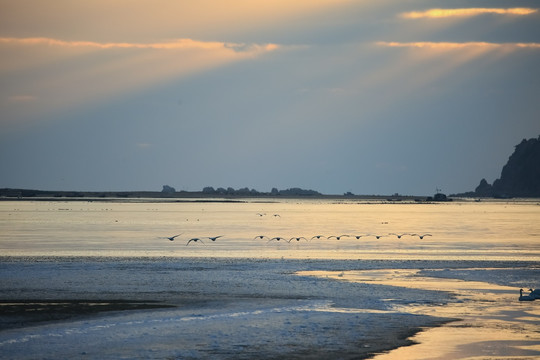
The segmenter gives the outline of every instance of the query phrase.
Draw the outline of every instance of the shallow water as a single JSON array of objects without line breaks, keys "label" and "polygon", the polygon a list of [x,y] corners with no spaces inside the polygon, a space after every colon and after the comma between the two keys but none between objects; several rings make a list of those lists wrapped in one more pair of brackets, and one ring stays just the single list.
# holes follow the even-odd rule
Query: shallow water
[{"label": "shallow water", "polygon": [[[0,332],[0,357],[6,359],[35,359],[38,354],[43,358],[71,358],[104,359],[134,358],[169,359],[204,358],[293,358],[357,358],[405,343],[400,325],[406,323],[415,327],[436,325],[440,320],[429,317],[390,311],[383,300],[394,292],[389,286],[381,288],[294,275],[295,271],[322,267],[331,269],[362,266],[377,267],[383,262],[349,263],[338,260],[321,261],[183,258],[56,258],[10,258],[0,262],[0,288],[4,297],[12,299],[69,299],[106,300],[118,299],[161,302],[176,307],[164,309],[105,313],[97,316],[78,316],[64,321],[38,322]],[[400,293],[412,302],[421,299],[439,303],[447,297],[434,291],[429,294],[411,289]]]},{"label": "shallow water", "polygon": [[[403,347],[374,357],[373,360],[401,360],[406,359],[427,360],[476,359],[536,359],[540,357],[540,303],[533,302],[521,303],[517,301],[516,286],[505,286],[479,281],[444,278],[448,275],[446,269],[380,269],[376,270],[348,271],[343,272],[313,271],[300,272],[299,275],[306,275],[331,278],[344,281],[395,286],[401,288],[411,288],[450,292],[455,300],[440,306],[418,303],[399,304],[393,299],[389,299],[396,311],[407,313],[446,317],[459,320],[435,328],[431,328],[416,335],[411,339],[419,344]],[[502,277],[508,272],[521,273],[519,268],[506,269],[496,268],[470,269],[464,268],[454,271],[466,273],[471,271],[497,273]]]},{"label": "shallow water", "polygon": [[[411,338],[420,344],[377,355],[376,359],[531,359],[539,356],[540,300],[526,304],[517,302],[519,288],[540,287],[540,206],[534,201],[486,202],[461,202],[428,204],[373,202],[365,203],[328,201],[224,202],[155,202],[151,201],[107,202],[95,201],[0,201],[0,291],[4,299],[120,299],[164,302],[177,308],[116,313],[0,331],[0,353],[5,358],[34,358],[38,353],[47,358],[158,358],[294,358],[319,357],[358,358],[408,343],[403,338],[414,334],[417,328],[427,328]],[[257,236],[310,238],[317,235],[363,235],[359,237],[285,241],[253,239]],[[461,319],[436,328],[430,328],[449,319]],[[224,235],[214,242],[203,237]],[[203,242],[187,242],[193,237],[203,238]],[[173,242],[165,238],[182,232]],[[422,239],[409,234],[429,234]]]},{"label": "shallow water", "polygon": [[[105,256],[228,257],[353,259],[514,260],[539,261],[540,256],[540,206],[535,201],[487,202],[459,202],[430,204],[377,202],[365,203],[325,201],[227,202],[106,202],[92,201],[72,202],[0,201],[0,251],[3,255],[24,256],[32,255]],[[314,240],[270,241],[253,238],[259,235],[284,238],[303,237],[310,239],[315,235],[338,236],[343,234],[364,236]],[[190,238],[225,235],[216,241],[193,242],[186,246]],[[417,236],[405,235],[400,238],[393,234],[432,234],[421,239]],[[162,238],[183,233],[172,242]],[[383,236],[378,239],[367,234]]]}]

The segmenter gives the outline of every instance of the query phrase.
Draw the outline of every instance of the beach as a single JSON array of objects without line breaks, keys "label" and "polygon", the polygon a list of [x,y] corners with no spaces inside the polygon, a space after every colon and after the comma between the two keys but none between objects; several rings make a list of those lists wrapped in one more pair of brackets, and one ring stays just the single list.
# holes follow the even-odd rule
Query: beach
[{"label": "beach", "polygon": [[[51,314],[53,304],[64,302],[72,305],[72,312],[61,311],[63,318],[41,318],[19,312],[10,315],[3,311],[0,344],[2,358],[12,359],[55,358],[73,358],[83,356],[90,359],[147,358],[163,359],[208,358],[333,358],[354,359],[367,358],[401,346],[413,344],[410,337],[426,329],[458,321],[455,314],[444,310],[457,304],[474,313],[482,304],[474,299],[465,300],[447,292],[394,286],[352,281],[347,276],[359,271],[384,272],[393,264],[393,272],[409,271],[420,268],[437,270],[437,276],[451,271],[464,274],[473,269],[488,269],[506,274],[506,280],[525,281],[527,263],[516,269],[513,263],[448,262],[323,261],[220,259],[62,258],[34,259],[10,258],[2,260],[2,294],[6,300],[40,303],[44,312]],[[502,301],[522,312],[530,312],[527,321],[530,327],[513,329],[522,335],[521,344],[531,348],[521,352],[539,356],[540,339],[537,325],[540,318],[539,303],[532,303],[526,308],[518,304],[515,292],[509,289],[502,291],[493,285]],[[110,307],[90,312],[83,305],[91,304],[95,307],[109,302]],[[529,272],[529,281],[535,281],[537,270]],[[464,326],[482,332],[475,324]],[[436,359],[432,348],[429,358]]]},{"label": "beach", "polygon": [[[506,204],[418,205],[287,203],[257,204],[117,204],[89,203],[84,205],[71,203],[19,203],[3,204],[1,245],[4,256],[0,257],[0,359],[71,358],[104,359],[239,359],[306,359],[532,359],[540,357],[540,301],[518,302],[519,288],[537,287],[540,271],[538,252],[538,224],[527,220],[537,216],[537,204]],[[386,236],[361,240],[352,238],[284,242],[254,239],[255,235],[293,236],[351,232],[357,226]],[[389,235],[400,231],[412,233],[412,228],[433,235],[425,238]],[[225,235],[214,242],[188,243],[190,237]],[[162,238],[182,232],[188,232],[172,241]],[[281,215],[260,217],[257,212]]]}]

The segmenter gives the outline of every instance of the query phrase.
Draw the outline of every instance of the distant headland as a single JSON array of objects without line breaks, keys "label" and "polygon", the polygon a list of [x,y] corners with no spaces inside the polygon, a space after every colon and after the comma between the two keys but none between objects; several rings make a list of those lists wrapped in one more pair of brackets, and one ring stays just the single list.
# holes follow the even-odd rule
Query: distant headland
[{"label": "distant headland", "polygon": [[515,150],[502,170],[500,178],[490,184],[483,178],[474,191],[455,195],[453,196],[470,197],[492,197],[496,198],[531,197],[540,197],[540,136],[537,138],[523,139],[521,143],[515,146]]},{"label": "distant headland", "polygon": [[235,189],[230,187],[226,188],[205,187],[200,191],[179,191],[168,185],[163,185],[162,191],[122,191],[100,192],[78,191],[55,191],[24,189],[4,188],[0,190],[0,200],[28,199],[37,200],[101,200],[106,201],[148,199],[160,199],[164,201],[186,201],[209,202],[219,201],[234,202],[240,202],[246,199],[258,199],[262,201],[271,201],[277,199],[340,199],[363,200],[375,200],[391,202],[411,201],[415,202],[434,201],[440,201],[436,198],[421,196],[411,196],[396,194],[390,196],[386,195],[356,195],[350,192],[339,195],[326,195],[314,190],[308,190],[296,187],[282,190],[274,188],[269,192],[261,192],[254,189],[245,188]]},{"label": "distant headland", "polygon": [[204,201],[214,201],[218,198],[222,201],[241,201],[248,198],[269,199],[287,198],[340,199],[365,200],[431,202],[451,201],[454,197],[472,197],[511,198],[516,197],[533,198],[540,197],[540,137],[527,140],[523,139],[521,143],[515,146],[515,150],[502,170],[500,178],[490,184],[483,178],[474,191],[446,196],[439,192],[433,196],[411,196],[396,194],[390,195],[356,195],[350,192],[339,195],[326,195],[314,190],[308,190],[296,187],[283,190],[273,189],[269,192],[263,192],[245,187],[240,189],[217,187],[219,188],[205,187],[200,191],[179,191],[168,185],[163,185],[162,191],[111,191],[107,192],[83,191],[56,191],[6,188],[0,189],[0,200],[21,199],[49,200],[74,199],[86,200],[93,199],[113,200],[118,199],[152,199]]},{"label": "distant headland", "polygon": [[285,190],[272,189],[271,193],[261,192],[254,189],[245,188],[235,189],[230,187],[226,189],[222,188],[215,189],[211,187],[206,187],[201,191],[176,191],[175,188],[168,185],[163,185],[162,191],[57,191],[5,188],[0,190],[0,197],[11,198],[42,198],[46,197],[51,198],[118,198],[122,199],[149,198],[161,198],[165,199],[170,198],[199,198],[222,197],[226,198],[241,197],[273,197],[277,196],[286,197],[307,197],[324,196],[318,192],[313,190],[306,190],[298,188],[293,188]]}]

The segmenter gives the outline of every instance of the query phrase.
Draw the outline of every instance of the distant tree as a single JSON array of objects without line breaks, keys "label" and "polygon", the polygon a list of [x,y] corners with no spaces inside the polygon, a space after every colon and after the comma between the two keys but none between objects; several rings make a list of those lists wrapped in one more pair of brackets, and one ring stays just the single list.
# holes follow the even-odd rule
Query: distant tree
[{"label": "distant tree", "polygon": [[174,193],[176,192],[175,188],[167,185],[163,185],[163,188],[161,192],[165,194],[169,194]]},{"label": "distant tree", "polygon": [[214,188],[210,186],[206,186],[208,187],[204,187],[202,191],[205,194],[214,194],[216,192]]},{"label": "distant tree", "polygon": [[246,187],[239,189],[236,191],[236,194],[241,195],[249,195],[250,193],[250,189]]},{"label": "distant tree", "polygon": [[295,196],[303,196],[316,195],[320,195],[320,193],[316,191],[312,190],[307,190],[299,188],[288,188],[290,189],[278,191],[280,195]]}]

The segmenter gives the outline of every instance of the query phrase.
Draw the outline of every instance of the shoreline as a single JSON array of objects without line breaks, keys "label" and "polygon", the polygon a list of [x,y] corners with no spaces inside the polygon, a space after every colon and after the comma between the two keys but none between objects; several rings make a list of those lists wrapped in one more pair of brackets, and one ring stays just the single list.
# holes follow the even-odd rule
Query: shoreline
[{"label": "shoreline", "polygon": [[275,203],[283,201],[335,201],[369,203],[402,204],[440,204],[455,202],[540,202],[540,197],[500,197],[468,196],[461,194],[451,194],[447,196],[445,194],[425,195],[377,194],[285,194],[276,194],[260,192],[242,194],[208,193],[200,191],[181,191],[173,193],[165,193],[154,191],[110,191],[106,192],[96,191],[58,191],[11,189],[0,189],[0,201],[35,201],[58,202],[104,202],[119,203],[123,202],[142,203],[242,203],[250,202],[255,203]]},{"label": "shoreline", "polygon": [[[11,298],[4,296],[0,304],[13,304],[11,310],[14,315],[8,329],[0,331],[0,350],[17,358],[44,346],[52,356],[69,357],[78,355],[49,344],[51,338],[78,344],[77,333],[99,343],[118,332],[143,333],[166,348],[168,356],[202,358],[210,356],[218,358],[266,358],[285,357],[294,359],[331,357],[368,359],[376,354],[415,343],[409,338],[429,327],[439,326],[449,320],[434,317],[404,314],[386,310],[381,298],[389,298],[394,291],[384,288],[375,290],[325,279],[308,279],[294,274],[296,270],[326,268],[332,269],[357,268],[361,261],[310,261],[261,259],[169,259],[47,258],[20,258],[7,260],[0,257],[5,276],[1,283],[4,294],[9,293]],[[97,350],[94,355],[82,344],[76,346],[78,353],[86,352],[89,358],[115,358]],[[140,343],[118,344],[118,348],[138,349],[147,340]],[[41,308],[40,313],[28,315],[27,308]],[[151,279],[147,286],[139,286],[144,279]],[[445,297],[435,296],[434,301],[440,301]],[[412,292],[413,296],[420,296],[420,292]]]},{"label": "shoreline", "polygon": [[[15,314],[25,316],[25,302],[31,309],[42,307],[41,315],[28,321],[0,332],[0,349],[14,358],[32,358],[27,355],[33,351],[48,351],[43,356],[70,358],[84,353],[88,359],[110,359],[133,356],[159,358],[175,357],[208,358],[268,358],[285,357],[295,359],[330,357],[349,359],[391,358],[395,352],[419,346],[430,347],[433,340],[426,335],[460,327],[464,320],[444,310],[456,306],[478,306],[475,301],[463,300],[443,291],[399,287],[390,275],[398,273],[428,276],[438,284],[445,276],[456,280],[456,271],[464,273],[490,271],[523,275],[513,262],[400,261],[324,260],[185,258],[108,258],[104,257],[54,258],[0,258],[0,263],[5,275],[1,283],[4,294],[2,304],[14,304]],[[384,284],[348,281],[367,274],[372,279],[388,281]],[[156,346],[161,349],[160,356],[143,352]],[[303,274],[298,271],[321,271],[321,276]],[[131,341],[125,342],[117,333],[128,334]],[[482,310],[491,308],[493,303],[489,300]],[[89,348],[87,341],[97,344]],[[412,284],[419,284],[414,276]],[[107,351],[101,348],[107,342]],[[68,342],[74,349],[66,348]]]},{"label": "shoreline", "polygon": [[120,311],[147,310],[152,309],[171,308],[176,306],[150,301],[116,300],[103,300],[47,299],[12,299],[8,300],[0,299],[0,332],[15,329],[69,320],[88,318],[102,313]]},{"label": "shoreline", "polygon": [[451,320],[444,322],[439,326],[430,327],[416,333],[409,338],[412,342],[411,346],[403,346],[374,356],[373,360],[396,360],[413,358],[420,360],[443,359],[449,358],[466,359],[488,356],[499,359],[523,359],[540,355],[540,336],[537,329],[540,324],[540,308],[534,302],[522,304],[518,301],[515,287],[488,282],[485,274],[476,280],[470,275],[463,279],[456,274],[460,271],[465,272],[479,272],[493,271],[500,274],[511,269],[466,269],[425,269],[419,269],[347,271],[339,273],[334,271],[305,273],[308,276],[329,277],[340,281],[366,283],[447,292],[455,299],[444,305],[435,306],[420,304],[410,304],[398,305],[397,309],[408,313],[435,316],[443,316]]},{"label": "shoreline", "polygon": [[[58,326],[65,324],[73,324],[81,321],[90,322],[97,319],[129,312],[139,312],[149,310],[172,309],[178,308],[178,306],[154,302],[130,300],[67,300],[59,299],[53,300],[47,299],[45,300],[0,300],[0,334],[14,330],[22,330],[26,328]],[[373,339],[369,344],[365,344],[358,348],[340,351],[333,351],[331,355],[341,358],[368,359],[390,352],[403,347],[408,347],[419,343],[413,339],[421,333],[434,328],[440,327],[458,320],[452,319],[450,320],[440,320],[414,328],[404,328],[394,334],[390,333],[378,339]],[[290,352],[286,354],[287,358],[318,358],[321,349],[313,349],[312,351]],[[265,358],[265,354],[257,354],[261,358]]]}]

